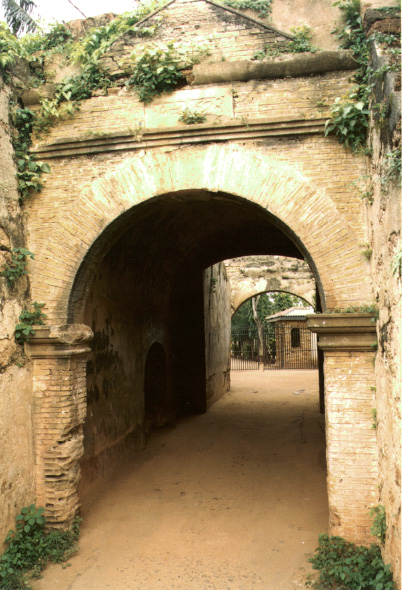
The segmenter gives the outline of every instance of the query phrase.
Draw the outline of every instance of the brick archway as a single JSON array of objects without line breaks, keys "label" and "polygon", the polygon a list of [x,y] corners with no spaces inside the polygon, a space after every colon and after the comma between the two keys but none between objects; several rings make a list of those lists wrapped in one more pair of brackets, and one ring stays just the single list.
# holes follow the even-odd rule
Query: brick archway
[{"label": "brick archway", "polygon": [[303,175],[292,168],[254,150],[231,144],[183,149],[167,153],[147,152],[127,159],[119,166],[88,185],[84,194],[74,195],[72,186],[70,202],[55,202],[51,217],[47,208],[41,212],[40,205],[33,204],[34,213],[30,227],[30,247],[36,255],[32,270],[32,292],[34,300],[45,302],[49,320],[58,324],[67,322],[69,300],[78,269],[94,243],[101,234],[108,231],[113,221],[136,205],[158,195],[187,190],[205,190],[215,193],[219,191],[243,198],[264,208],[289,229],[314,266],[321,286],[321,295],[328,311],[337,307],[358,306],[371,302],[371,284],[356,236],[325,191],[313,186]]},{"label": "brick archway", "polygon": [[[371,302],[371,283],[356,235],[327,193],[314,185],[290,165],[278,162],[255,149],[234,145],[215,145],[191,147],[169,152],[141,152],[136,156],[128,156],[123,163],[88,184],[83,194],[75,195],[73,183],[67,199],[57,201],[57,195],[44,194],[45,204],[40,198],[32,203],[33,214],[29,223],[29,248],[35,252],[31,284],[33,300],[46,302],[47,323],[57,325],[38,333],[30,342],[29,352],[34,361],[33,378],[35,441],[37,457],[37,496],[47,508],[50,518],[56,525],[69,523],[77,510],[78,499],[79,463],[83,453],[82,429],[85,413],[83,402],[86,387],[83,357],[89,336],[84,326],[59,326],[68,323],[82,323],[85,292],[91,277],[91,268],[99,264],[116,237],[116,225],[138,205],[166,195],[179,195],[183,202],[192,193],[209,193],[210,199],[223,194],[260,207],[309,260],[320,288],[325,311],[367,304]],[[326,389],[329,395],[327,439],[329,463],[328,484],[332,531],[362,542],[368,539],[370,524],[367,507],[376,501],[376,462],[371,410],[374,404],[372,334],[375,326],[358,318],[357,329],[342,325],[331,328],[339,337],[326,344]],[[348,409],[351,428],[347,439],[343,438],[344,422],[337,412],[343,404]],[[341,461],[351,454],[360,457],[359,468]],[[48,408],[54,406],[58,408],[60,415],[49,418]],[[368,335],[363,341],[354,341],[354,331]],[[322,326],[324,333],[330,323],[327,317]]]}]

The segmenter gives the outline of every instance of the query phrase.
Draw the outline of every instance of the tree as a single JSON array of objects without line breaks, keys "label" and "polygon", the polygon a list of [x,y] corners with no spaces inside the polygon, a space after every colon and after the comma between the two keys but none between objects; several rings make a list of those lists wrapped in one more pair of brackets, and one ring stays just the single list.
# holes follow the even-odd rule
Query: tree
[{"label": "tree", "polygon": [[3,7],[6,21],[13,33],[16,37],[19,33],[27,33],[32,32],[37,29],[37,25],[31,14],[36,5],[32,0],[0,0],[1,6]]},{"label": "tree", "polygon": [[266,317],[287,309],[291,307],[305,307],[310,304],[298,297],[285,292],[271,292],[269,293],[264,293],[246,301],[235,313],[232,318],[232,329],[249,329],[253,330],[258,329],[258,321],[263,327]]},{"label": "tree", "polygon": [[[241,333],[257,341],[258,343],[258,356],[261,358],[264,354],[264,327],[267,325],[265,319],[269,316],[292,307],[305,307],[310,305],[307,302],[296,296],[283,292],[271,292],[269,293],[263,293],[252,298],[245,302],[235,313],[232,318],[232,336]],[[268,350],[271,344],[267,343]]]}]

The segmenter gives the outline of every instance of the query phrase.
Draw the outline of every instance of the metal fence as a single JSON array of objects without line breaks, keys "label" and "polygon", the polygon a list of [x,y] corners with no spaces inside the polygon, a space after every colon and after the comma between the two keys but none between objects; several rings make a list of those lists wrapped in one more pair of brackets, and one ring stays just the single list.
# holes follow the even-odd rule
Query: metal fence
[{"label": "metal fence", "polygon": [[233,329],[231,335],[231,370],[258,370],[262,364],[264,370],[314,369],[318,367],[317,348],[317,336],[306,327],[293,327],[289,325],[270,324],[264,328],[262,342],[259,337],[256,329]]}]

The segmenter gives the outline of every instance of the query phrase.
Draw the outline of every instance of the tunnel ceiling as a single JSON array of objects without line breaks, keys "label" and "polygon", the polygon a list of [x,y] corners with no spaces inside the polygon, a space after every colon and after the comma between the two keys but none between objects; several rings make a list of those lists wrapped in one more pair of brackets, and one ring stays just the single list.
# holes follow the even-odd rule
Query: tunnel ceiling
[{"label": "tunnel ceiling", "polygon": [[194,192],[190,194],[186,192],[156,198],[135,208],[130,219],[125,222],[129,225],[115,244],[119,248],[123,247],[132,252],[132,256],[143,262],[152,260],[152,264],[175,271],[182,272],[184,268],[205,268],[224,259],[253,254],[279,255],[300,258],[304,257],[292,240],[278,227],[279,223],[262,208],[245,200],[220,193]]},{"label": "tunnel ceiling", "polygon": [[69,321],[75,321],[80,317],[88,295],[88,291],[95,277],[101,275],[103,264],[111,265],[122,289],[126,271],[129,267],[139,296],[146,300],[154,288],[160,290],[164,280],[167,284],[172,280],[176,283],[199,275],[202,270],[225,259],[249,255],[279,255],[303,259],[303,255],[296,245],[297,237],[263,208],[244,199],[223,193],[215,193],[204,191],[182,191],[153,198],[139,204],[120,216],[104,230],[89,251],[76,277],[69,304]]}]

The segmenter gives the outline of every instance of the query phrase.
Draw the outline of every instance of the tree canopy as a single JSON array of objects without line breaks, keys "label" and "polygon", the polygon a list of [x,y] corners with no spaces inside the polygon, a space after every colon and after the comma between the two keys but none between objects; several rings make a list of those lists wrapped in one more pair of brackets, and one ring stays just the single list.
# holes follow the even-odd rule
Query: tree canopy
[{"label": "tree canopy", "polygon": [[256,328],[257,324],[254,318],[252,300],[253,298],[259,322],[264,325],[266,317],[287,309],[291,307],[306,307],[310,304],[298,297],[285,292],[271,292],[269,293],[264,293],[246,301],[244,304],[242,304],[232,317],[232,329],[239,329]]},{"label": "tree canopy", "polygon": [[31,14],[36,5],[32,0],[0,0],[1,5],[4,10],[6,21],[14,35],[18,35],[20,33],[27,33],[35,31],[37,27],[37,25]]}]

